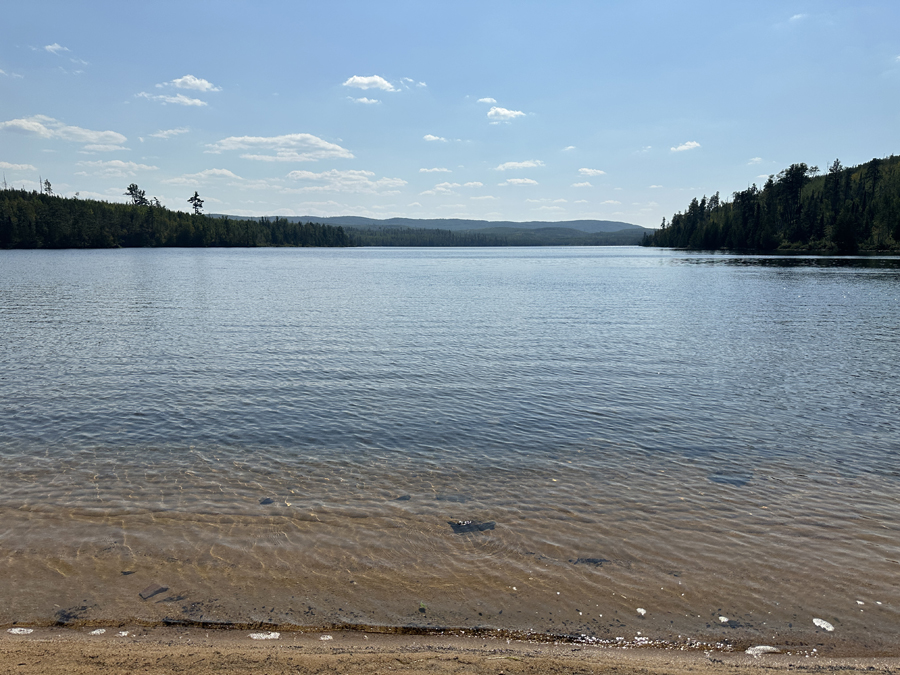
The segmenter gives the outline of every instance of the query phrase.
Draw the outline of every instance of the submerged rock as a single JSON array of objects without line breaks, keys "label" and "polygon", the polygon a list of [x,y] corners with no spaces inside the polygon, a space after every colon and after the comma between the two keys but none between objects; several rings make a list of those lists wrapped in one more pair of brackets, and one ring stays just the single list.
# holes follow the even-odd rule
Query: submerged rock
[{"label": "submerged rock", "polygon": [[274,499],[273,499],[269,497],[265,497],[260,499],[259,502],[262,505],[269,505],[273,503],[274,503]]},{"label": "submerged rock", "polygon": [[495,529],[496,521],[480,522],[468,520],[464,521],[447,521],[456,534],[462,533],[475,532]]},{"label": "submerged rock", "polygon": [[156,595],[164,592],[168,590],[168,588],[154,583],[152,583],[139,593],[139,595],[142,599],[146,600]]}]

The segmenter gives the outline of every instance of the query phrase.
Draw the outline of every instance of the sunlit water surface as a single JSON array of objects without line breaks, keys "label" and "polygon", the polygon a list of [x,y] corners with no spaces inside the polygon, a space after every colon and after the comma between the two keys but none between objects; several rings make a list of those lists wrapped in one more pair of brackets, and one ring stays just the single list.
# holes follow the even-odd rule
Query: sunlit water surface
[{"label": "sunlit water surface", "polygon": [[[632,248],[530,248],[520,249],[0,251],[0,592],[0,623],[148,621],[493,628],[625,641],[702,639],[874,653],[898,651],[900,588],[900,259],[787,258],[711,255]],[[494,530],[455,534],[449,521],[495,522]],[[167,588],[146,600],[138,594],[154,584]]]}]

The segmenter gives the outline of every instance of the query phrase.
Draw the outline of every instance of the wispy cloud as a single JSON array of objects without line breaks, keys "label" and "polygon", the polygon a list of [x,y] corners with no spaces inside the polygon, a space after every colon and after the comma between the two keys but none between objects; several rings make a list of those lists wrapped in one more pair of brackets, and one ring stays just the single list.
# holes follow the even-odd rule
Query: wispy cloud
[{"label": "wispy cloud", "polygon": [[406,185],[407,181],[397,178],[381,178],[373,181],[374,172],[362,170],[331,170],[318,173],[307,171],[297,170],[289,173],[287,177],[294,180],[313,184],[289,191],[303,192],[312,191],[352,192],[361,193],[383,193]]},{"label": "wispy cloud", "polygon": [[659,189],[663,187],[662,185],[661,185],[654,184],[649,186],[649,189]]},{"label": "wispy cloud", "polygon": [[484,196],[480,196],[470,197],[471,200],[494,200],[497,198],[495,197],[490,195],[486,195]]},{"label": "wispy cloud", "polygon": [[189,97],[179,93],[173,96],[169,95],[153,95],[146,92],[139,92],[136,97],[160,102],[164,104],[172,104],[201,107],[209,105],[205,101],[198,99]]},{"label": "wispy cloud", "polygon": [[621,205],[621,202],[616,200],[606,200],[602,202],[601,201],[601,205]]},{"label": "wispy cloud", "polygon": [[176,128],[167,130],[161,130],[153,134],[148,135],[151,137],[163,139],[166,139],[189,132],[189,128],[185,127]]},{"label": "wispy cloud", "polygon": [[525,116],[525,113],[521,111],[511,110],[502,107],[492,106],[486,115],[493,123],[508,122],[518,117]]},{"label": "wispy cloud", "polygon": [[68,125],[53,118],[42,115],[36,115],[31,117],[16,119],[0,123],[0,130],[8,130],[20,133],[34,135],[47,139],[57,139],[98,146],[108,146],[114,149],[121,149],[121,144],[128,140],[125,136],[117,132],[111,131],[96,131]]},{"label": "wispy cloud", "polygon": [[192,186],[194,187],[206,184],[215,179],[222,179],[243,180],[241,177],[226,169],[216,168],[208,169],[192,174],[185,174],[181,176],[163,180],[160,182],[166,184]]},{"label": "wispy cloud", "polygon": [[365,90],[372,89],[377,89],[389,92],[394,92],[399,91],[392,84],[385,79],[376,75],[371,76],[353,76],[347,79],[343,84],[343,86],[356,88]]},{"label": "wispy cloud", "polygon": [[758,157],[753,157],[755,158],[751,158],[748,162],[748,165],[756,165],[762,163],[762,158]]},{"label": "wispy cloud", "polygon": [[44,49],[49,52],[55,54],[59,54],[62,52],[69,52],[69,49],[57,43],[53,43],[55,44],[45,46]]},{"label": "wispy cloud", "polygon": [[789,21],[794,22],[802,20],[808,17],[808,15],[804,13],[799,13],[801,14],[796,14],[790,17]]},{"label": "wispy cloud", "polygon": [[586,168],[580,168],[578,171],[579,174],[583,176],[594,177],[598,176],[605,175],[606,172],[602,170]]},{"label": "wispy cloud", "polygon": [[217,154],[227,151],[245,150],[274,152],[274,154],[266,154],[246,153],[241,155],[242,158],[264,161],[274,161],[297,162],[336,158],[353,159],[354,155],[347,149],[307,133],[299,133],[268,137],[243,136],[239,137],[229,137],[208,145],[209,153]]},{"label": "wispy cloud", "polygon": [[117,144],[116,144],[88,144],[83,147],[82,152],[84,154],[91,154],[99,152],[110,152],[127,150],[131,149]]},{"label": "wispy cloud", "polygon": [[16,164],[3,161],[0,161],[0,169],[14,170],[19,171],[37,171],[36,167],[32,165],[28,164]]},{"label": "wispy cloud", "polygon": [[369,105],[381,104],[381,101],[377,99],[371,99],[366,97],[356,98],[350,97],[354,102]]},{"label": "wispy cloud", "polygon": [[540,167],[545,165],[542,160],[527,160],[519,162],[511,161],[503,163],[494,168],[496,170],[501,171]]},{"label": "wispy cloud", "polygon": [[476,102],[490,104],[495,104],[498,102],[493,98],[489,97],[484,97],[486,98],[477,99],[479,100]]},{"label": "wispy cloud", "polygon": [[593,185],[588,181],[583,181],[585,182],[574,183],[573,182],[572,187],[580,188],[585,187],[593,187]]},{"label": "wispy cloud", "polygon": [[524,178],[510,178],[502,183],[498,184],[499,186],[518,185],[538,185],[538,182],[532,179]]},{"label": "wispy cloud", "polygon": [[421,168],[418,170],[422,173],[448,172],[451,172],[451,170],[447,168],[439,167],[433,168]]},{"label": "wispy cloud", "polygon": [[151,165],[139,164],[134,162],[118,160],[101,161],[86,161],[78,162],[78,166],[93,170],[89,172],[85,171],[77,172],[79,176],[89,174],[111,177],[131,177],[136,176],[139,171],[154,171],[159,168]]},{"label": "wispy cloud", "polygon": [[571,145],[562,149],[563,152],[571,151],[576,149],[576,147],[572,145]]},{"label": "wispy cloud", "polygon": [[463,187],[474,188],[478,188],[483,187],[483,183],[476,181],[472,181],[464,184]]},{"label": "wispy cloud", "polygon": [[174,79],[168,82],[155,85],[160,88],[170,86],[181,89],[185,89],[203,92],[217,92],[222,90],[221,87],[217,87],[207,80],[188,74],[180,78]]},{"label": "wispy cloud", "polygon": [[426,134],[423,138],[425,141],[434,142],[447,142],[446,138],[430,134]]},{"label": "wispy cloud", "polygon": [[689,141],[677,146],[670,149],[674,152],[679,152],[693,149],[701,147],[700,143],[693,141]]}]

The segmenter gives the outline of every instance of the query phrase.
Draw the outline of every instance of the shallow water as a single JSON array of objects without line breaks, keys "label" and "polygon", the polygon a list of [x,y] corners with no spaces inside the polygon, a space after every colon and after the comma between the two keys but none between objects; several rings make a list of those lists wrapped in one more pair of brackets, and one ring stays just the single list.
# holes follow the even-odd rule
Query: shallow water
[{"label": "shallow water", "polygon": [[[630,248],[158,250],[0,252],[0,575],[0,623],[115,620],[482,627],[606,638],[643,636],[808,644],[844,651],[893,651],[899,624],[900,521],[897,365],[900,361],[900,259],[704,255]],[[447,521],[495,521],[494,530],[456,535]],[[146,600],[137,595],[153,582],[168,589]],[[816,617],[835,626],[831,633],[812,623]]]}]

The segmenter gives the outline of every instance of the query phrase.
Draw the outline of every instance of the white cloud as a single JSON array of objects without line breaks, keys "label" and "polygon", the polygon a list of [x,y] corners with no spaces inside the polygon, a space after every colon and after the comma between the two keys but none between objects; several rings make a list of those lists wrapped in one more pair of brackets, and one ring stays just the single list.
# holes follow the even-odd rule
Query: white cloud
[{"label": "white cloud", "polygon": [[129,150],[130,148],[115,144],[88,144],[83,147],[83,153],[108,152]]},{"label": "white cloud", "polygon": [[492,106],[486,116],[495,123],[509,121],[515,118],[525,115],[525,112],[506,109],[501,107]]},{"label": "white cloud", "polygon": [[649,186],[649,189],[659,189],[663,187],[662,185],[661,185],[654,184]]},{"label": "white cloud", "polygon": [[[180,78],[175,79],[163,84],[166,86],[173,86],[177,88],[193,90],[203,92],[216,92],[221,91],[221,87],[216,86],[204,79],[188,74]],[[158,87],[164,85],[157,85]]]},{"label": "white cloud", "polygon": [[61,52],[69,52],[69,49],[58,44],[59,43],[55,43],[51,45],[47,45],[43,48],[47,51],[55,54],[59,54]]},{"label": "white cloud", "polygon": [[492,104],[496,104],[497,102],[494,98],[486,97],[484,98],[478,99],[478,101],[476,102],[483,103]]},{"label": "white cloud", "polygon": [[543,211],[560,212],[566,210],[562,207],[554,206],[549,206],[545,205],[532,209],[538,211]]},{"label": "white cloud", "polygon": [[382,102],[377,99],[371,99],[366,97],[356,98],[350,97],[352,101],[359,103],[368,105],[379,104]]},{"label": "white cloud", "polygon": [[676,147],[672,147],[670,151],[677,152],[684,151],[693,149],[701,147],[699,143],[695,141],[689,141]]},{"label": "white cloud", "polygon": [[445,172],[451,172],[451,170],[446,168],[440,167],[434,168],[421,168],[418,170],[422,173]]},{"label": "white cloud", "polygon": [[427,87],[427,85],[425,82],[421,81],[419,82],[417,82],[416,86],[419,87]]},{"label": "white cloud", "polygon": [[210,179],[215,179],[224,178],[242,181],[241,177],[226,169],[213,168],[205,170],[192,174],[185,174],[181,176],[160,181],[165,184],[196,186],[209,182]]},{"label": "white cloud", "polygon": [[585,203],[589,203],[589,200],[581,199],[583,200],[575,200],[575,202],[573,203],[580,204]]},{"label": "white cloud", "polygon": [[33,134],[46,139],[58,139],[87,144],[100,145],[119,146],[127,140],[125,136],[113,131],[95,131],[65,124],[53,118],[42,115],[36,115],[28,118],[20,118],[0,123],[0,130],[5,129],[27,134]]},{"label": "white cloud", "polygon": [[164,95],[152,95],[146,92],[140,92],[134,96],[160,102],[164,104],[169,104],[169,103],[188,106],[195,106],[199,107],[208,105],[206,102],[199,99],[191,98],[179,93],[174,96]]},{"label": "white cloud", "polygon": [[164,140],[181,134],[188,133],[189,129],[185,127],[176,128],[167,130],[161,130],[153,134],[150,134],[150,137],[159,138]]},{"label": "white cloud", "polygon": [[620,201],[614,200],[606,200],[602,202],[601,201],[601,205],[620,205],[621,203]]},{"label": "white cloud", "polygon": [[754,165],[762,163],[762,158],[758,157],[754,157],[749,160],[748,165]]},{"label": "white cloud", "polygon": [[[92,174],[97,175],[113,177],[133,177],[140,171],[150,171],[157,170],[158,167],[127,161],[117,160],[101,161],[86,161],[78,162],[78,166],[85,167],[89,169],[93,169]],[[79,172],[79,175],[85,175],[89,172]]]},{"label": "white cloud", "polygon": [[593,185],[588,181],[584,181],[586,182],[581,182],[572,184],[572,187],[593,187]]},{"label": "white cloud", "polygon": [[476,181],[470,181],[472,182],[468,182],[463,185],[465,187],[474,188],[478,188],[483,187],[483,183]]},{"label": "white cloud", "polygon": [[0,75],[5,76],[9,75],[4,71],[1,68],[0,71]]},{"label": "white cloud", "polygon": [[795,22],[803,19],[807,18],[808,14],[804,14],[800,13],[802,14],[796,14],[790,17],[789,21]]},{"label": "white cloud", "polygon": [[0,169],[4,169],[20,171],[37,171],[36,167],[29,164],[15,164],[3,161],[0,161]]},{"label": "white cloud", "polygon": [[605,175],[605,171],[595,169],[585,168],[579,168],[579,174],[583,176],[587,176],[594,177],[602,175]]},{"label": "white cloud", "polygon": [[363,90],[376,89],[391,92],[399,91],[386,80],[379,76],[375,75],[373,76],[353,76],[347,79],[343,84],[343,86],[358,88]]},{"label": "white cloud", "polygon": [[575,150],[576,148],[577,147],[571,145],[562,149],[563,152]]},{"label": "white cloud", "polygon": [[421,208],[422,206],[422,204],[418,202],[414,202],[407,205],[409,207],[417,207]]},{"label": "white cloud", "polygon": [[441,137],[430,134],[426,134],[423,138],[425,141],[434,142],[434,141],[447,142],[446,138]]},{"label": "white cloud", "polygon": [[534,180],[526,178],[511,178],[499,184],[499,186],[516,185],[536,185],[539,183]]},{"label": "white cloud", "polygon": [[349,150],[310,134],[300,133],[269,137],[255,137],[251,136],[229,137],[207,146],[211,149],[206,152],[217,154],[225,151],[242,150],[273,150],[275,154],[242,154],[241,158],[265,161],[311,161],[336,158],[354,159],[354,155]]},{"label": "white cloud", "polygon": [[504,171],[510,169],[518,169],[540,167],[545,165],[541,160],[525,160],[527,161],[516,162],[512,161],[503,163],[496,167],[495,170]]},{"label": "white cloud", "polygon": [[289,191],[305,192],[310,191],[324,191],[374,193],[401,187],[408,183],[404,180],[397,178],[384,178],[373,180],[374,172],[362,170],[331,170],[319,173],[297,170],[289,173],[288,178],[300,181],[311,182],[315,184]]},{"label": "white cloud", "polygon": [[487,196],[477,196],[469,198],[472,200],[494,200],[497,198],[496,197],[489,195],[485,195]]}]

